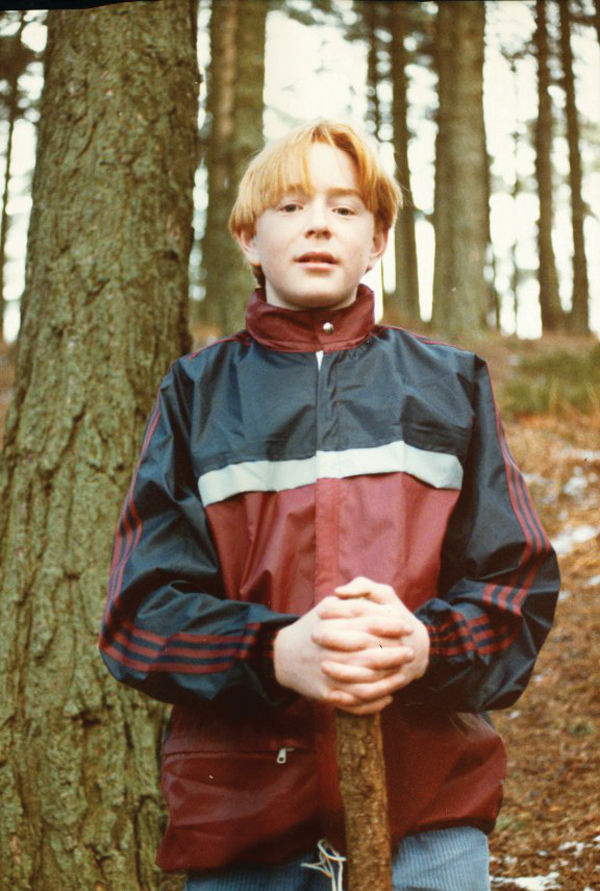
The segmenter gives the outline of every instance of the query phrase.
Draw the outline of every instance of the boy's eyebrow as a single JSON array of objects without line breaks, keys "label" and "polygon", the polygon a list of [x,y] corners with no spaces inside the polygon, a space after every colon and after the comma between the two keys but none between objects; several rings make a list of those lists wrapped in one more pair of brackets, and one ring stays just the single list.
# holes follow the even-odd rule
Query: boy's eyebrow
[{"label": "boy's eyebrow", "polygon": [[329,194],[335,197],[340,196],[353,196],[357,197],[362,200],[362,196],[359,190],[354,188],[340,187],[333,187],[327,190],[328,194]]},{"label": "boy's eyebrow", "polygon": [[[361,192],[357,189],[349,187],[331,187],[326,190],[327,194],[333,197],[353,196],[358,198],[362,201],[364,200]],[[286,187],[281,193],[281,197],[297,194],[306,194],[306,187],[302,184],[294,184]]]}]

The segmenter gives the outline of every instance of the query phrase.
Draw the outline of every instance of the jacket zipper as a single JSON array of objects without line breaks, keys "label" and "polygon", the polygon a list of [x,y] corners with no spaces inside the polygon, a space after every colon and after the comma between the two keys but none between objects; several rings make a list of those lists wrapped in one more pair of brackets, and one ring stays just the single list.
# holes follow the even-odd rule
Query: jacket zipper
[{"label": "jacket zipper", "polygon": [[276,760],[278,764],[285,764],[287,761],[287,753],[294,751],[294,747],[287,747],[283,746],[285,747],[280,748],[277,754]]}]

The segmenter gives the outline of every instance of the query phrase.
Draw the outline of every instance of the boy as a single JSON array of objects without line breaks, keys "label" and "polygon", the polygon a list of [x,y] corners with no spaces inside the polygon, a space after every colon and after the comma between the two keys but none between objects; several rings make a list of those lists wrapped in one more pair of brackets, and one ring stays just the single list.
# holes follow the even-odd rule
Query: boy
[{"label": "boy", "polygon": [[488,888],[487,839],[500,805],[506,756],[484,710],[510,706],[524,689],[552,620],[558,585],[556,561],[504,441],[484,363],[473,354],[374,323],[372,295],[359,279],[382,256],[399,201],[399,191],[363,138],[345,125],[323,122],[302,127],[260,154],[246,172],[229,225],[261,284],[249,303],[246,329],[176,363],[163,383],[118,528],[101,647],[107,665],[118,679],[174,706],[163,756],[163,786],[171,819],[157,859],[161,868],[188,870],[187,891],[326,889],[328,882],[316,869],[303,869],[322,836],[340,850],[344,844],[333,744],[333,706],[358,714],[381,712],[387,776],[395,890],[479,891]]}]

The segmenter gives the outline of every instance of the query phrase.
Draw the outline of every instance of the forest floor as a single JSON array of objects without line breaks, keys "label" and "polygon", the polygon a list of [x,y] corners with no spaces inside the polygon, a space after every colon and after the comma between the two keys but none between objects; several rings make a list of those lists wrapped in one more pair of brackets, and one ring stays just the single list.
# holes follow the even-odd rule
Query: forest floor
[{"label": "forest floor", "polygon": [[[560,416],[526,417],[505,424],[508,442],[525,475],[535,502],[559,555],[563,584],[555,625],[541,655],[529,688],[514,707],[493,716],[508,749],[509,767],[503,810],[491,839],[493,888],[505,891],[600,891],[600,415],[594,418],[574,413]],[[12,369],[8,350],[0,343],[0,434],[10,393]],[[505,345],[487,350],[495,381],[502,383],[511,372],[510,349]]]},{"label": "forest floor", "polygon": [[560,889],[567,891],[600,891],[600,418],[594,421],[579,415],[568,418],[529,418],[506,424],[507,437],[517,462],[526,475],[532,495],[558,553],[562,576],[562,587],[555,623],[527,690],[513,708],[493,715],[508,750],[509,765],[504,804],[497,826],[491,838],[493,889],[537,891]]}]

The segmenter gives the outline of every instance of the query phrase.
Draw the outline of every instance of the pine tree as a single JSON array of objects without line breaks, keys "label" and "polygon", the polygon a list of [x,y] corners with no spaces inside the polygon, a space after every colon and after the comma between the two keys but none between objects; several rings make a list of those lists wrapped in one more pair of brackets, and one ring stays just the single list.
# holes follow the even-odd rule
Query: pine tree
[{"label": "pine tree", "polygon": [[571,212],[573,239],[573,282],[572,305],[570,316],[570,327],[575,334],[586,334],[589,330],[589,283],[585,250],[584,233],[585,208],[582,193],[582,175],[580,150],[579,121],[575,95],[575,80],[573,66],[573,54],[571,46],[571,25],[569,0],[560,0],[558,4],[560,19],[560,49],[566,112],[567,136],[569,155],[569,179],[571,194]]},{"label": "pine tree", "polygon": [[555,331],[562,326],[562,310],[560,302],[555,257],[552,240],[554,216],[552,148],[553,138],[553,123],[552,102],[549,90],[550,83],[548,39],[545,0],[536,0],[536,28],[534,39],[537,58],[538,84],[538,113],[535,128],[536,173],[539,200],[538,245],[540,301],[542,328],[544,332]]},{"label": "pine tree", "polygon": [[209,119],[204,159],[208,178],[208,205],[202,246],[205,298],[199,309],[202,321],[214,327],[221,333],[231,333],[243,325],[246,305],[253,286],[253,279],[242,258],[241,253],[227,231],[227,221],[237,193],[237,188],[247,162],[263,144],[262,121],[263,117],[264,55],[268,0],[213,0],[210,30],[211,60],[208,76],[207,110]]},{"label": "pine tree", "polygon": [[487,240],[487,164],[483,112],[483,70],[485,7],[481,0],[466,3],[455,0],[446,0],[438,5],[437,44],[437,61],[439,80],[438,134],[436,144],[436,168],[434,222],[436,243],[434,277],[433,323],[437,326],[453,333],[472,332],[485,328],[488,290],[484,278],[484,271]]},{"label": "pine tree", "polygon": [[404,207],[397,224],[395,235],[395,268],[396,278],[394,294],[388,299],[388,306],[392,307],[395,315],[406,324],[415,324],[420,318],[418,269],[414,207],[411,186],[411,174],[408,158],[410,135],[408,125],[408,80],[406,70],[408,62],[405,46],[405,38],[409,25],[408,18],[411,3],[404,1],[392,3],[390,8],[391,54],[391,69],[393,89],[392,115],[393,119],[393,138],[398,180],[403,191]]},{"label": "pine tree", "polygon": [[96,648],[116,517],[138,452],[142,429],[159,379],[172,359],[187,347],[187,265],[191,240],[192,190],[196,153],[197,79],[194,3],[166,0],[112,5],[92,10],[50,10],[46,62],[14,398],[7,423],[0,490],[0,608],[3,620],[0,641],[0,888],[4,891],[79,891],[83,888],[125,891],[156,888],[158,877],[153,862],[163,816],[159,789],[157,756],[163,707],[115,684],[103,665]]}]

